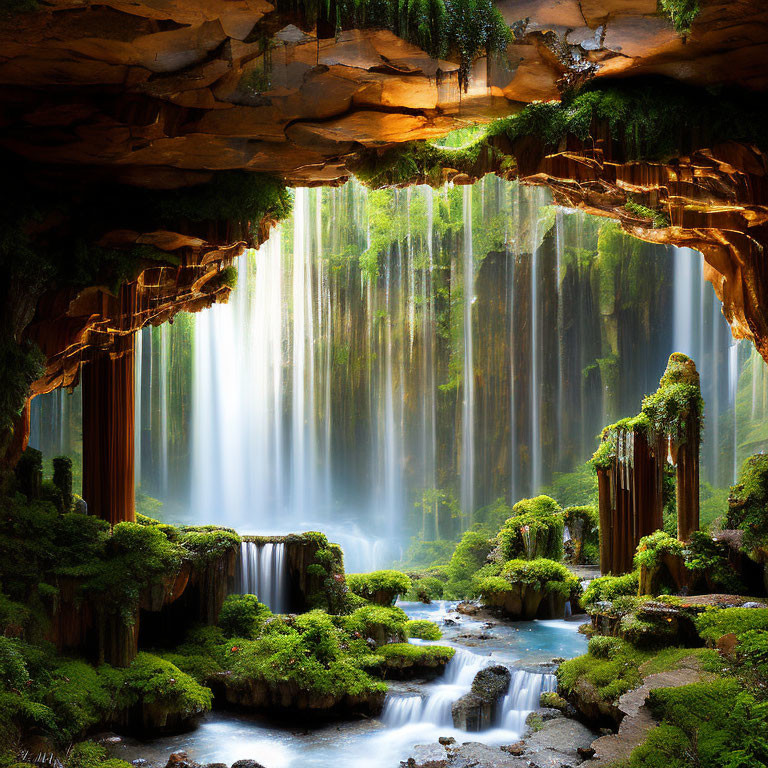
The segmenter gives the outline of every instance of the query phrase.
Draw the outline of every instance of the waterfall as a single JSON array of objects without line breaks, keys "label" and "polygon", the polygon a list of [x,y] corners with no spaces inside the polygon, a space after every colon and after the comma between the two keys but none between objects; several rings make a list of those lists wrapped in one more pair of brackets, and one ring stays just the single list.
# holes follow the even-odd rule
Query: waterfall
[{"label": "waterfall", "polygon": [[462,189],[463,221],[463,285],[464,295],[463,340],[464,359],[463,364],[462,446],[461,481],[461,508],[471,524],[474,508],[474,464],[475,458],[474,375],[472,309],[474,302],[474,267],[472,221],[472,187],[466,184]]},{"label": "waterfall", "polygon": [[[433,685],[424,697],[412,694],[388,694],[381,717],[384,723],[392,727],[419,724],[429,724],[448,728],[453,726],[452,704],[470,691],[473,681],[478,671],[494,663],[489,657],[480,656],[463,649],[457,649],[453,659],[448,663],[440,683]],[[531,672],[524,670],[512,670],[509,690],[502,700],[497,723],[521,736],[525,729],[525,720],[529,713],[539,707],[539,697],[542,692],[557,690],[557,681],[555,675]],[[492,727],[494,723],[488,723],[488,727]]]},{"label": "waterfall", "polygon": [[135,333],[135,396],[134,429],[134,482],[137,487],[141,485],[142,469],[142,367],[143,343],[143,332],[140,330]]},{"label": "waterfall", "polygon": [[502,709],[502,724],[504,728],[522,735],[526,728],[525,723],[528,714],[539,707],[539,700],[542,692],[556,691],[557,687],[557,680],[554,674],[533,673],[523,670],[517,670],[512,673],[509,691],[503,700]]},{"label": "waterfall", "polygon": [[257,543],[244,541],[241,545],[238,565],[236,594],[255,594],[260,601],[269,607],[273,613],[286,613],[289,609],[288,601],[287,566],[284,543]]},{"label": "waterfall", "polygon": [[531,476],[530,481],[531,495],[537,494],[540,488],[542,471],[541,464],[540,425],[540,389],[541,383],[539,345],[539,302],[538,298],[539,278],[538,262],[539,252],[539,213],[536,209],[533,214],[535,221],[531,246],[530,289],[530,346],[531,350],[530,391],[530,416],[531,436],[530,441],[531,465]]},{"label": "waterfall", "polygon": [[168,488],[168,476],[169,472],[168,457],[168,351],[168,324],[164,324],[159,327],[160,341],[160,365],[159,378],[160,390],[159,394],[160,444],[160,475],[158,487],[161,494],[167,494]]}]

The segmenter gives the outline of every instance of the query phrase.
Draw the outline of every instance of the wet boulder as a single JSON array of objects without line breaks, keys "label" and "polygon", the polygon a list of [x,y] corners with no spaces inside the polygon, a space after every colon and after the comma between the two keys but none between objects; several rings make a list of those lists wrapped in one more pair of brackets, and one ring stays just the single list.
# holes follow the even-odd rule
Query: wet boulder
[{"label": "wet boulder", "polygon": [[452,714],[454,727],[465,731],[476,732],[491,727],[497,719],[500,701],[508,691],[511,679],[511,673],[505,666],[495,665],[480,670],[476,675],[473,681],[471,691],[452,704]]}]

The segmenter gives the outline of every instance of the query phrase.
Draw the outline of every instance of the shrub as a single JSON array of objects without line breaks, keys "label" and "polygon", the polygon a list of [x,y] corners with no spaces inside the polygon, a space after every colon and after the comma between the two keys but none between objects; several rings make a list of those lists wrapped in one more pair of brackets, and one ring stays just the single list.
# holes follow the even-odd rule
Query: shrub
[{"label": "shrub", "polygon": [[[556,673],[560,688],[567,694],[571,694],[582,679],[593,687],[598,698],[606,702],[612,702],[618,699],[622,694],[639,686],[642,680],[639,670],[639,666],[645,658],[643,654],[624,641],[616,638],[610,638],[616,642],[595,645],[588,649],[587,654],[567,661],[561,664]],[[595,655],[594,650],[603,655]]]},{"label": "shrub", "polygon": [[411,587],[407,594],[402,598],[407,601],[429,603],[433,600],[439,599],[444,596],[445,580],[436,576],[416,574],[409,574],[411,581]]},{"label": "shrub", "polygon": [[534,560],[511,560],[504,564],[501,574],[502,578],[511,584],[523,583],[542,590],[559,592],[567,597],[579,590],[579,579],[569,571],[567,567],[557,562],[543,558]]},{"label": "shrub", "polygon": [[748,550],[768,546],[768,454],[757,454],[746,459],[743,463],[737,484],[732,487],[728,501],[728,509],[726,524],[727,528],[738,528],[744,530],[743,545]]},{"label": "shrub", "polygon": [[108,753],[105,747],[90,741],[86,741],[77,744],[73,746],[68,755],[66,762],[67,768],[131,768],[132,764],[118,759],[107,757]]},{"label": "shrub", "polygon": [[664,554],[682,556],[684,547],[683,543],[661,530],[657,530],[653,534],[641,538],[634,559],[634,564],[637,569],[643,566],[650,569],[657,567],[661,564],[661,559]]},{"label": "shrub", "polygon": [[559,561],[562,557],[563,523],[562,510],[555,500],[547,496],[539,496],[531,499],[524,499],[516,503],[513,508],[513,516],[506,521],[498,536],[499,541],[504,559],[530,559],[545,558]]},{"label": "shrub", "polygon": [[409,619],[403,610],[396,607],[388,607],[373,605],[368,605],[355,610],[352,614],[339,618],[340,624],[347,632],[377,639],[388,638],[402,638],[405,634],[405,627]]},{"label": "shrub", "polygon": [[211,691],[197,683],[193,678],[165,659],[145,652],[140,652],[128,667],[120,670],[105,666],[99,667],[99,673],[104,676],[116,709],[127,709],[140,702],[161,704],[170,710],[186,717],[194,716],[210,709],[212,704]]},{"label": "shrub", "polygon": [[585,606],[593,606],[599,602],[615,600],[618,596],[637,596],[639,588],[639,575],[636,571],[620,576],[604,576],[592,580],[585,589],[582,601]]},{"label": "shrub", "polygon": [[485,563],[493,545],[492,540],[482,532],[471,530],[464,533],[453,554],[447,566],[448,581],[445,587],[445,595],[450,599],[463,599],[473,596],[473,576]]},{"label": "shrub", "polygon": [[409,620],[405,626],[405,631],[406,637],[413,638],[417,638],[430,641],[434,641],[438,640],[442,637],[442,633],[439,627],[434,622],[427,620]]},{"label": "shrub", "polygon": [[236,637],[253,638],[262,622],[272,615],[268,607],[258,601],[257,597],[253,595],[229,595],[223,602],[219,617],[219,625],[225,634],[230,637]]}]

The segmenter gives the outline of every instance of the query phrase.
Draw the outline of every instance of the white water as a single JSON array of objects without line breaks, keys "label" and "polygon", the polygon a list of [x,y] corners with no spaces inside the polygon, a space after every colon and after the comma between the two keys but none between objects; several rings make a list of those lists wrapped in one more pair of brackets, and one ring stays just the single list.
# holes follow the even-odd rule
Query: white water
[{"label": "white water", "polygon": [[288,574],[284,543],[266,543],[242,542],[240,549],[240,557],[238,563],[236,594],[254,594],[275,613],[284,613],[289,610],[287,588]]},{"label": "white water", "polygon": [[460,492],[462,509],[471,521],[474,510],[474,466],[475,458],[474,375],[472,310],[474,302],[474,262],[472,236],[472,187],[467,185],[463,187],[463,284],[464,296],[463,341],[464,359],[463,363],[462,424],[463,431]]},{"label": "white water", "polygon": [[[458,647],[440,681],[430,686],[425,697],[409,694],[392,694],[387,697],[381,717],[385,724],[394,728],[418,724],[453,728],[452,704],[469,692],[476,674],[484,668],[499,663],[493,659]],[[512,676],[508,692],[501,702],[498,723],[488,723],[488,728],[498,726],[513,732],[517,738],[524,733],[526,716],[539,706],[539,697],[542,692],[556,690],[556,679],[554,675],[538,673],[518,669],[511,671]]]}]

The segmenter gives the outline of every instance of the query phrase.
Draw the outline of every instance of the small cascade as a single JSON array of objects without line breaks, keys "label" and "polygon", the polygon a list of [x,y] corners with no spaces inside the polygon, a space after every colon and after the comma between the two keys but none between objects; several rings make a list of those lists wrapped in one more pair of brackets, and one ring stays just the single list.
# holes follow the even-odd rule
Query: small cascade
[{"label": "small cascade", "polygon": [[242,542],[240,550],[240,557],[238,565],[236,594],[254,594],[275,613],[284,613],[288,611],[287,584],[287,564],[285,554],[285,543],[266,543]]},{"label": "small cascade", "polygon": [[416,694],[411,695],[391,695],[387,696],[381,716],[382,722],[391,728],[396,728],[420,722],[424,703],[424,699]]},{"label": "small cascade", "polygon": [[524,670],[517,670],[512,673],[509,691],[503,700],[502,709],[502,726],[521,735],[525,729],[525,722],[528,714],[539,707],[539,701],[541,693],[555,691],[557,687],[557,680],[555,674],[547,674],[535,673]]}]

